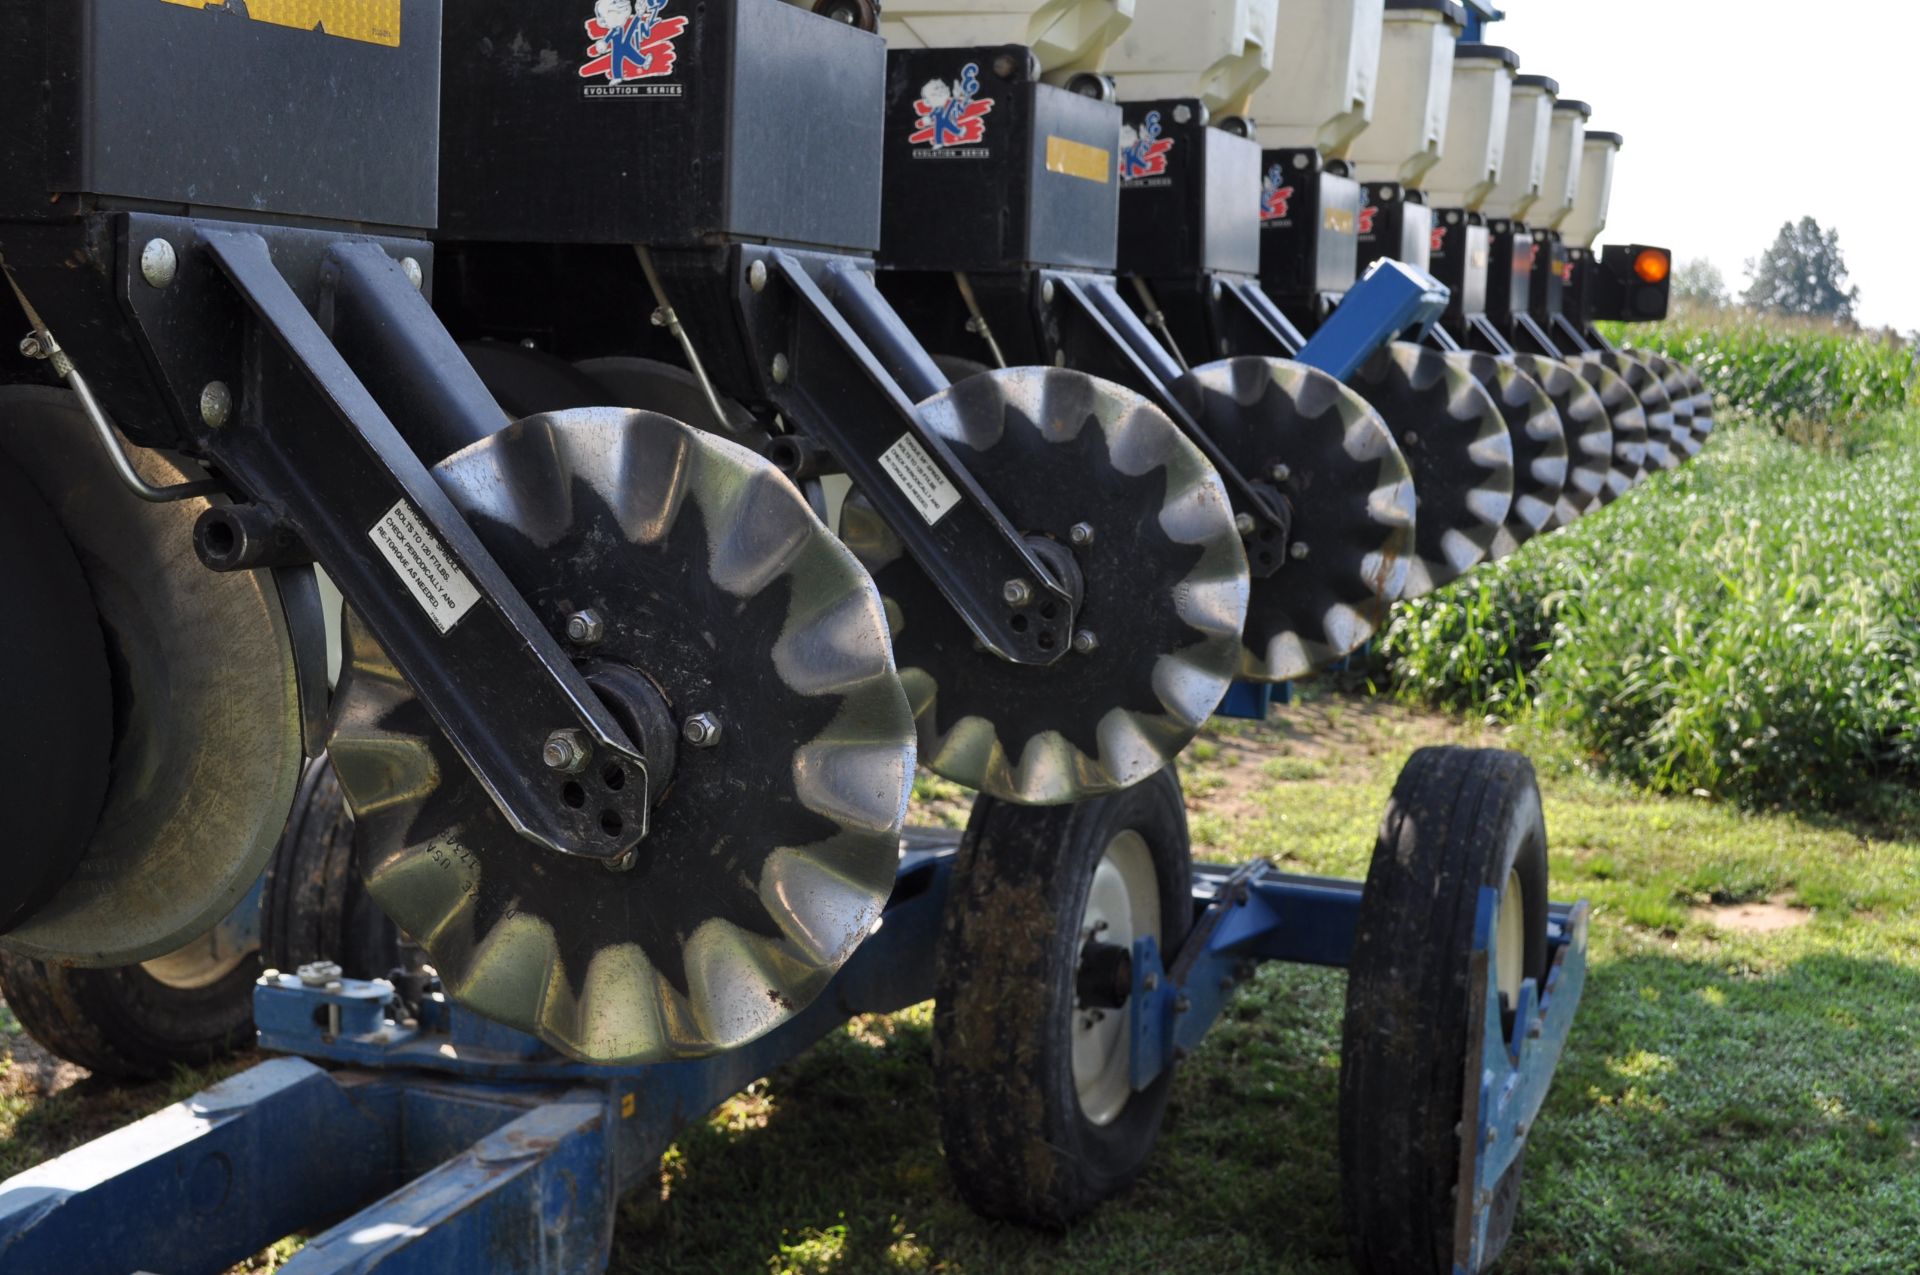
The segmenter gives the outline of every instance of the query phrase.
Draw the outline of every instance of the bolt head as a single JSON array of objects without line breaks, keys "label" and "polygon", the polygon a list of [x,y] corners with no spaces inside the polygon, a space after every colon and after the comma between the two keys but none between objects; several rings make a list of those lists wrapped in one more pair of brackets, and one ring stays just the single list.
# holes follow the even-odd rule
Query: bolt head
[{"label": "bolt head", "polygon": [[631,870],[637,864],[638,856],[638,850],[630,848],[614,858],[604,861],[605,868],[610,872],[623,873]]},{"label": "bolt head", "polygon": [[722,734],[722,723],[716,715],[710,712],[699,712],[685,719],[682,726],[682,738],[690,745],[697,748],[709,748],[718,744]]},{"label": "bolt head", "polygon": [[1283,463],[1274,464],[1270,472],[1273,481],[1281,483],[1289,481],[1291,476],[1290,466]]},{"label": "bolt head", "polygon": [[168,287],[177,276],[178,259],[176,251],[171,243],[163,238],[155,238],[147,242],[142,248],[140,262],[142,277],[151,286],[158,289]]},{"label": "bolt head", "polygon": [[1041,298],[1044,304],[1052,304],[1055,298],[1056,288],[1053,280],[1049,279],[1042,282]]},{"label": "bolt head", "polygon": [[201,392],[199,406],[203,422],[211,428],[220,429],[230,422],[232,412],[233,401],[230,389],[224,382],[214,381],[207,384]]},{"label": "bolt head", "polygon": [[1302,560],[1308,557],[1310,552],[1309,545],[1303,541],[1293,541],[1289,547],[1289,556],[1296,560]]},{"label": "bolt head", "polygon": [[1072,649],[1076,654],[1085,655],[1091,654],[1097,649],[1099,644],[1097,634],[1090,630],[1083,629],[1075,632],[1071,640]]},{"label": "bolt head", "polygon": [[1296,153],[1292,159],[1292,166],[1297,169],[1303,169],[1308,166],[1309,161],[1308,156],[1303,153]]},{"label": "bolt head", "polygon": [[1095,538],[1095,528],[1088,522],[1078,522],[1069,529],[1069,539],[1071,544],[1080,547],[1084,547],[1093,543]]},{"label": "bolt head", "polygon": [[663,327],[667,326],[667,317],[664,307],[657,307],[650,313],[650,321],[653,326],[658,327]]},{"label": "bolt head", "polygon": [[771,363],[771,372],[772,380],[777,384],[783,384],[787,381],[790,369],[789,361],[783,353],[775,353]]},{"label": "bolt head", "polygon": [[1018,608],[1028,605],[1034,597],[1032,586],[1028,580],[1017,578],[1003,582],[1002,593],[1003,601],[1010,607]]},{"label": "bolt head", "polygon": [[1402,441],[1402,446],[1417,446],[1420,441],[1420,436],[1416,430],[1409,429],[1403,432]]},{"label": "bolt head", "polygon": [[576,774],[584,770],[591,756],[591,749],[583,733],[577,729],[567,728],[552,732],[542,746],[542,761],[548,768],[561,773]]},{"label": "bolt head", "polygon": [[567,640],[577,645],[593,645],[601,641],[604,634],[604,621],[597,611],[587,608],[569,615],[564,623]]},{"label": "bolt head", "polygon": [[748,280],[751,290],[756,293],[764,291],[768,281],[768,270],[764,260],[754,260],[750,265],[748,271]]},{"label": "bolt head", "polygon": [[304,986],[323,988],[331,984],[337,986],[343,972],[341,966],[332,961],[322,960],[302,964],[297,968],[296,975]]},{"label": "bolt head", "polygon": [[1182,124],[1189,123],[1193,117],[1193,113],[1190,107],[1183,104],[1175,107],[1172,113],[1175,122]]},{"label": "bolt head", "polygon": [[1153,991],[1157,989],[1159,985],[1159,975],[1150,972],[1145,975],[1142,980],[1142,986],[1145,991]]},{"label": "bolt head", "polygon": [[401,269],[410,283],[417,290],[422,288],[424,284],[424,273],[421,263],[414,257],[408,256],[402,258],[400,262]]},{"label": "bolt head", "polygon": [[1065,368],[1067,364],[1066,356],[1064,351],[1059,351],[1054,354],[1053,363],[1054,367],[1059,368]]},{"label": "bolt head", "polygon": [[36,333],[30,333],[21,339],[18,345],[19,353],[24,357],[34,360],[42,360],[46,358],[47,354]]},{"label": "bolt head", "polygon": [[1236,530],[1243,538],[1252,536],[1256,529],[1256,521],[1250,513],[1244,512],[1235,513],[1234,520]]},{"label": "bolt head", "polygon": [[1217,278],[1211,281],[1209,291],[1211,300],[1217,302],[1222,298],[1223,292],[1223,286]]}]

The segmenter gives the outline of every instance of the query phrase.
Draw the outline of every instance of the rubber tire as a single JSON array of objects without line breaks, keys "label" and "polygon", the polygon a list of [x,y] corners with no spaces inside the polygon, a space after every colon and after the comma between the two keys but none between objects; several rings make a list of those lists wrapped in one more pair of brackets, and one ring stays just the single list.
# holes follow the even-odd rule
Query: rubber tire
[{"label": "rubber tire", "polygon": [[252,988],[265,966],[291,970],[310,960],[335,959],[351,977],[384,977],[399,961],[399,931],[368,897],[352,859],[352,822],[331,766],[324,754],[306,767],[286,829],[269,864],[262,894],[262,948],[217,981],[201,989],[180,988],[161,982],[139,965],[101,969],[68,968],[0,951],[0,993],[30,1035],[46,1049],[99,1075],[128,1079],[161,1078],[180,1065],[205,1065],[253,1043]]},{"label": "rubber tire", "polygon": [[347,977],[366,979],[386,977],[401,962],[400,931],[368,894],[354,860],[354,821],[329,758],[324,753],[310,762],[297,791],[291,818],[267,870],[262,896],[261,939],[263,964],[289,972],[308,962],[327,960],[339,963]]},{"label": "rubber tire", "polygon": [[[1445,747],[1417,751],[1401,771],[1388,804],[1366,882],[1349,972],[1339,1086],[1339,1113],[1343,1203],[1352,1263],[1368,1274],[1451,1273],[1464,1080],[1475,1042],[1469,1038],[1470,951],[1480,887],[1502,888],[1516,871],[1526,895],[1526,975],[1540,980],[1546,972],[1547,841],[1534,772],[1526,757],[1510,751]],[[1497,1255],[1511,1230],[1525,1155],[1497,1186],[1489,1235],[1488,1258]]]},{"label": "rubber tire", "polygon": [[85,572],[54,511],[16,464],[0,449],[0,593],[8,602],[0,612],[0,648],[9,656],[10,670],[0,681],[0,754],[8,759],[0,796],[8,812],[4,856],[6,871],[0,879],[0,934],[31,918],[70,877],[88,848],[108,793],[114,737],[113,679],[104,635]]},{"label": "rubber tire", "polygon": [[160,982],[139,965],[111,968],[69,968],[0,950],[0,994],[28,1033],[46,1049],[99,1075],[123,1079],[152,1079],[168,1075],[175,1067],[206,1065],[252,1043],[252,990],[261,968],[256,952],[216,982],[200,988],[182,989]]},{"label": "rubber tire", "polygon": [[981,1214],[1057,1229],[1132,1184],[1152,1150],[1171,1094],[1172,1068],[1132,1098],[1114,1121],[1098,1127],[1083,1116],[1073,1080],[1071,1034],[1079,929],[1095,868],[1110,840],[1123,830],[1138,830],[1152,852],[1161,895],[1162,958],[1170,962],[1191,923],[1191,853],[1183,799],[1171,767],[1127,789],[1086,802],[1058,807],[1024,807],[983,796],[977,800],[957,856],[937,944],[933,1058],[942,1141],[956,1187],[969,1205]]}]

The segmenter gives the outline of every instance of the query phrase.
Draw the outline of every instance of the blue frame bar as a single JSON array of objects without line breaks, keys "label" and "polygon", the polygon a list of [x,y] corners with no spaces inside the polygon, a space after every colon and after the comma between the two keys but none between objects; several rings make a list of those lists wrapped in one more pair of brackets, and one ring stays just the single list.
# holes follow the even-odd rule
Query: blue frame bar
[{"label": "blue frame bar", "polygon": [[[563,1060],[529,1037],[433,1001],[416,1028],[390,1017],[393,987],[381,980],[312,988],[289,976],[263,977],[255,997],[263,1044],[306,1056],[275,1058],[149,1117],[0,1184],[0,1269],[111,1275],[142,1267],[178,1275],[218,1271],[294,1231],[326,1226],[284,1268],[288,1275],[343,1275],[378,1266],[383,1275],[538,1268],[545,1275],[590,1275],[605,1268],[617,1199],[650,1176],[679,1130],[857,1013],[894,1011],[932,996],[934,946],[958,833],[912,834],[881,929],[861,947],[814,1004],[761,1040],[707,1059],[614,1069]],[[1238,868],[1202,865],[1193,872],[1194,926],[1169,971],[1151,938],[1136,941],[1129,1018],[1136,1089],[1201,1040],[1254,962],[1276,960],[1342,967],[1350,960],[1364,889],[1360,882],[1287,875],[1258,862]],[[1550,907],[1550,970],[1543,993],[1524,983],[1514,1038],[1502,1039],[1491,955],[1498,895],[1483,890],[1475,920],[1479,1054],[1463,1069],[1464,1139],[1461,1270],[1481,1261],[1491,1192],[1524,1143],[1564,1046],[1585,978],[1587,904]],[[325,1071],[307,1058],[345,1065]]]}]

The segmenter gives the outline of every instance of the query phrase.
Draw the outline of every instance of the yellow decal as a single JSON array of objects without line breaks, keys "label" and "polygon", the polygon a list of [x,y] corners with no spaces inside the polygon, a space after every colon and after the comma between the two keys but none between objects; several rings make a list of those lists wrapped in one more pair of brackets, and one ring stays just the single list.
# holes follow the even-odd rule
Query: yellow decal
[{"label": "yellow decal", "polygon": [[623,1119],[630,1118],[635,1114],[636,1104],[634,1092],[627,1092],[622,1095],[621,1102],[621,1115]]},{"label": "yellow decal", "polygon": [[1047,140],[1046,170],[1104,184],[1110,180],[1111,153],[1105,149],[1056,136],[1049,136]]},{"label": "yellow decal", "polygon": [[[402,0],[247,0],[244,13],[253,20],[308,31],[318,29],[330,36],[389,47],[399,47]],[[227,0],[161,0],[165,3],[196,9],[227,8]]]},{"label": "yellow decal", "polygon": [[1354,231],[1355,217],[1351,211],[1339,208],[1329,208],[1324,212],[1323,223],[1325,229],[1339,233],[1348,233]]}]

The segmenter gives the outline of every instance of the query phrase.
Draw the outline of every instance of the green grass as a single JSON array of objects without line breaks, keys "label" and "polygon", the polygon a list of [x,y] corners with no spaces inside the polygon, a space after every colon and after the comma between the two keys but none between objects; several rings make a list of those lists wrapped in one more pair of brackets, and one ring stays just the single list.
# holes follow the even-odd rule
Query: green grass
[{"label": "green grass", "polygon": [[1618,345],[1661,352],[1690,364],[1714,391],[1720,407],[1735,417],[1757,419],[1798,436],[1819,440],[1841,440],[1861,422],[1920,406],[1920,365],[1913,347],[1903,347],[1822,321],[1758,315],[1742,309],[1682,309],[1668,322],[1656,325],[1601,324]]},{"label": "green grass", "polygon": [[1812,449],[1751,426],[1720,432],[1694,463],[1651,479],[1616,504],[1476,571],[1451,588],[1397,607],[1379,646],[1387,675],[1408,695],[1461,710],[1544,723],[1570,732],[1594,763],[1659,791],[1706,793],[1743,802],[1876,812],[1909,803],[1920,770],[1920,414],[1863,423],[1855,435],[1874,438],[1853,451]]},{"label": "green grass", "polygon": [[[1910,1271],[1920,1226],[1920,823],[1875,832],[1835,820],[1751,813],[1699,799],[1658,797],[1592,776],[1551,736],[1527,737],[1542,765],[1555,895],[1594,901],[1593,964],[1579,1020],[1529,1154],[1526,1191],[1505,1272]],[[927,1007],[857,1021],[696,1124],[620,1211],[613,1270],[728,1272],[1334,1272],[1345,1270],[1335,1126],[1342,979],[1336,971],[1266,967],[1178,1074],[1169,1121],[1143,1181],[1063,1236],[978,1219],[954,1195],[938,1146]],[[1360,876],[1392,777],[1413,748],[1433,742],[1503,743],[1509,733],[1387,702],[1316,697],[1264,724],[1219,723],[1186,771],[1200,853],[1215,858],[1266,856],[1293,870]],[[0,1172],[11,1172],[207,1081],[199,1072],[164,1085],[117,1089],[88,1081],[45,1099],[10,1083],[0,1104]],[[1798,928],[1764,935],[1720,929],[1695,908],[1767,898],[1809,912]],[[928,801],[954,799],[931,784]]]}]

